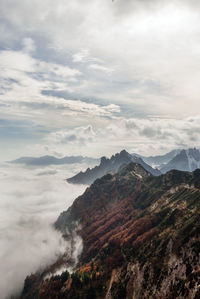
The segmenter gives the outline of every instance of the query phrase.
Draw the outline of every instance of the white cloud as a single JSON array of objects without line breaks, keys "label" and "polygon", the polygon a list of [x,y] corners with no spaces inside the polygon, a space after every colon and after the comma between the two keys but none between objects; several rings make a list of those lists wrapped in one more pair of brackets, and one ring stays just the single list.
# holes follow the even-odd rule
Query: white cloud
[{"label": "white cloud", "polygon": [[[61,97],[52,96],[43,94],[44,91],[52,90],[57,92],[63,90],[73,93],[73,86],[74,82],[78,81],[82,73],[78,70],[70,67],[66,65],[62,65],[33,58],[28,52],[14,51],[9,50],[5,51],[1,51],[0,56],[1,72],[0,79],[2,83],[1,87],[2,89],[0,97],[0,102],[5,105],[2,108],[2,114],[9,118],[12,117],[20,117],[23,119],[28,119],[39,124],[45,125],[48,127],[57,126],[57,122],[52,122],[49,116],[53,114],[53,119],[59,115],[61,125],[62,120],[64,126],[66,122],[70,123],[70,117],[74,117],[74,115],[80,115],[83,119],[87,114],[89,118],[94,116],[101,117],[107,116],[111,117],[120,112],[120,107],[114,104],[104,105],[99,105],[92,103],[88,103],[78,100],[65,99]],[[69,116],[68,120],[65,116]]]},{"label": "white cloud", "polygon": [[105,126],[94,126],[76,127],[72,129],[60,130],[50,133],[45,140],[48,145],[48,151],[53,153],[56,150],[65,155],[77,155],[81,154],[87,156],[100,157],[104,155],[111,155],[125,148],[127,150],[131,153],[135,152],[144,155],[151,156],[149,155],[163,154],[173,149],[179,148],[200,147],[200,133],[199,129],[200,125],[200,117],[193,117],[180,120],[174,119],[151,118],[147,119],[131,118],[133,119],[123,119],[123,118],[114,120],[110,123],[105,124]]},{"label": "white cloud", "polygon": [[67,66],[42,61],[38,61],[37,64],[38,69],[34,72],[44,74],[44,78],[49,80],[49,76],[53,75],[54,76],[60,78],[58,77],[68,80],[72,77],[74,81],[74,77],[81,75],[80,71],[75,69],[72,69]]},{"label": "white cloud", "polygon": [[88,68],[101,71],[108,73],[114,72],[113,71],[113,70],[109,68],[99,64],[94,63],[96,64],[92,64],[88,66],[90,67]]},{"label": "white cloud", "polygon": [[81,51],[76,53],[72,55],[73,61],[74,62],[86,62],[88,60],[90,53],[89,49],[82,49]]},{"label": "white cloud", "polygon": [[[53,48],[56,53],[48,53],[48,63],[42,62],[36,71],[41,72],[41,76],[52,83],[52,76],[60,79],[47,87],[55,88],[77,94],[82,97],[97,97],[119,105],[127,105],[136,111],[140,110],[145,115],[161,115],[177,117],[185,117],[199,113],[195,107],[199,107],[199,86],[198,82],[199,74],[198,54],[200,49],[199,34],[199,22],[198,3],[194,1],[151,1],[150,5],[147,1],[110,1],[104,0],[84,1],[84,5],[80,0],[70,1],[61,0],[57,3],[51,0],[47,0],[42,3],[36,0],[31,3],[26,1],[3,1],[1,3],[1,13],[4,20],[9,23],[13,31],[12,40],[16,34],[13,27],[19,32],[22,37],[23,43],[29,43],[28,47],[32,47],[31,43],[39,49],[41,39],[46,40],[46,47],[39,50],[45,58],[46,48]],[[59,58],[60,65],[50,61]],[[68,82],[78,80],[76,86]],[[76,70],[67,64],[76,64]],[[49,71],[44,74],[40,67]],[[106,79],[102,73],[109,75]],[[81,74],[81,78],[76,78]]]},{"label": "white cloud", "polygon": [[47,138],[47,141],[51,143],[62,144],[73,144],[73,146],[83,146],[87,143],[89,142],[93,142],[95,140],[96,134],[93,129],[92,126],[88,126],[86,127],[79,127],[69,130],[71,129],[64,131],[59,131],[51,133]]},{"label": "white cloud", "polygon": [[[61,237],[60,233],[54,230],[52,225],[62,211],[67,209],[71,204],[74,199],[84,191],[85,187],[81,186],[77,187],[66,183],[65,178],[72,172],[66,167],[56,167],[57,172],[52,173],[56,169],[53,167],[46,169],[47,174],[37,176],[42,170],[27,169],[11,167],[7,168],[1,167],[0,174],[1,181],[0,185],[1,189],[1,199],[0,208],[1,212],[0,233],[0,256],[1,260],[0,277],[0,282],[1,298],[3,299],[7,296],[16,295],[16,292],[22,289],[25,277],[48,265],[56,261],[59,255],[63,254],[69,246]],[[51,171],[51,176],[47,173]],[[78,254],[78,247],[76,249]]]},{"label": "white cloud", "polygon": [[[83,122],[85,122],[85,114],[89,118],[94,116],[99,117],[114,117],[115,114],[121,112],[119,106],[113,104],[107,105],[99,105],[91,103],[87,103],[79,100],[63,99],[65,98],[42,94],[44,92],[49,90],[60,91],[64,90],[73,93],[73,85],[81,75],[80,71],[66,65],[62,65],[50,62],[41,61],[30,56],[29,52],[13,51],[1,51],[0,54],[1,73],[0,78],[2,82],[0,100],[3,105],[1,111],[5,118],[19,118],[24,120],[28,119],[35,123],[49,127],[56,127],[59,125],[71,124],[70,118],[72,118],[72,122],[74,122],[74,116],[79,115]],[[59,123],[55,120],[59,117]]]},{"label": "white cloud", "polygon": [[[197,113],[195,107],[199,105],[199,86],[198,82],[199,74],[198,54],[200,48],[199,37],[199,4],[195,1],[150,1],[118,1],[96,0],[92,2],[76,0],[67,2],[62,0],[58,2],[47,0],[42,3],[36,0],[31,3],[26,1],[4,1],[1,4],[2,15],[10,25],[10,29],[14,26],[21,36],[27,38],[28,34],[45,38],[49,48],[54,48],[58,56],[62,57],[64,65],[66,56],[76,63],[76,67],[81,69],[82,75],[87,84],[73,89],[83,96],[98,96],[101,88],[101,97],[117,104],[129,103],[133,109],[137,106],[141,107],[144,114],[159,114],[177,117],[185,117]],[[94,73],[94,68],[105,73],[109,70],[114,70],[109,72],[110,80],[99,76],[99,72]],[[121,88],[124,81],[130,81],[125,87]],[[89,68],[83,68],[86,63]],[[13,36],[17,33],[13,29]],[[188,103],[192,103],[189,110]],[[35,44],[39,45],[36,39]],[[115,80],[119,84],[114,84]]]},{"label": "white cloud", "polygon": [[29,38],[24,38],[22,42],[23,50],[25,52],[30,53],[35,51],[36,49],[34,41],[32,38],[28,37]]},{"label": "white cloud", "polygon": [[[1,79],[7,79],[19,81],[19,86],[23,78],[31,80],[31,75],[35,75],[34,80],[39,81],[43,80],[47,85],[51,81],[55,81],[60,79],[62,83],[62,79],[69,80],[81,74],[79,70],[73,69],[67,66],[63,65],[39,60],[39,59],[32,58],[28,50],[23,48],[24,51],[14,51],[10,50],[4,51],[0,51],[1,75]],[[30,47],[30,43],[28,46],[27,44],[23,47]]]},{"label": "white cloud", "polygon": [[[126,143],[130,148],[134,142],[129,140],[123,128],[117,125],[124,118],[141,118],[141,129],[131,132],[141,146],[145,142],[144,148],[149,144],[149,151],[154,152],[156,145],[151,148],[151,139],[155,141],[158,137],[162,138],[165,133],[171,147],[179,141],[184,144],[182,126],[186,118],[199,115],[199,95],[200,91],[199,80],[200,25],[199,10],[199,4],[195,1],[184,0],[166,1],[125,1],[121,0],[115,1],[100,0],[88,1],[73,0],[66,1],[62,0],[58,3],[52,0],[38,1],[8,1],[2,0],[0,4],[3,28],[7,26],[6,33],[1,35],[2,44],[7,50],[0,52],[2,94],[0,97],[1,105],[1,112],[4,118],[30,120],[47,130],[60,131],[91,125],[96,133],[109,127],[108,132],[116,126],[117,130],[111,139],[110,150],[107,145],[108,151],[115,150]],[[180,133],[176,143],[171,141],[176,139],[178,129],[174,126],[174,131],[166,127],[166,122],[180,124]],[[185,142],[193,144],[197,133],[193,132]],[[152,122],[152,118],[157,116],[167,120],[160,120],[160,129],[157,122]],[[144,117],[148,118],[148,124],[144,125]],[[23,47],[19,51],[19,43],[23,43]],[[105,150],[97,144],[96,149]],[[121,139],[114,138],[122,133]],[[95,152],[95,142],[91,151]]]}]

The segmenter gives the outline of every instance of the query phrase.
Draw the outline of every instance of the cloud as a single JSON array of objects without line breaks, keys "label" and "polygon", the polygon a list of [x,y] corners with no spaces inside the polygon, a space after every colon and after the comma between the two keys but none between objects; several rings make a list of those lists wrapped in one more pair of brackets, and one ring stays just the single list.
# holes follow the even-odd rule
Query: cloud
[{"label": "cloud", "polygon": [[[43,127],[43,141],[50,132],[69,131],[74,128],[92,126],[95,132],[113,131],[113,143],[109,152],[118,148],[126,141],[129,145],[134,143],[127,139],[126,130],[116,125],[124,120],[141,118],[141,130],[135,130],[137,141],[140,145],[144,142],[150,143],[150,138],[163,138],[165,132],[167,140],[173,140],[177,134],[177,129],[171,130],[164,128],[167,121],[175,120],[176,124],[190,117],[199,115],[199,53],[200,47],[199,36],[200,32],[199,3],[187,0],[163,1],[156,0],[152,1],[128,1],[119,0],[113,1],[101,0],[87,1],[73,0],[56,2],[51,0],[29,2],[25,1],[1,0],[1,20],[2,28],[6,28],[6,34],[2,32],[1,39],[0,64],[1,68],[1,113],[4,119],[15,120],[29,120],[35,127]],[[72,144],[77,142],[76,135],[72,133],[67,141]],[[157,116],[162,119],[160,128],[151,120]],[[193,143],[198,133],[193,132],[186,141]],[[144,118],[148,119],[149,124],[155,124],[157,128],[144,126]],[[176,140],[180,140],[183,145],[183,132]],[[35,135],[41,136],[41,131],[35,130]],[[95,148],[105,150],[98,143]],[[118,138],[114,138],[120,134],[126,137]],[[156,146],[148,148],[153,152]],[[114,133],[114,126],[118,132]],[[170,146],[176,144],[171,141]]]},{"label": "cloud", "polygon": [[130,135],[134,134],[134,140],[137,145],[137,152],[142,152],[148,155],[150,154],[155,154],[160,152],[164,152],[163,153],[175,148],[187,148],[191,147],[200,146],[199,139],[199,135],[200,117],[193,117],[187,118],[181,120],[173,119],[151,118],[153,119],[133,119],[125,120],[124,124],[126,128]]},{"label": "cloud", "polygon": [[110,69],[109,68],[99,64],[92,64],[88,66],[90,67],[88,68],[101,71],[108,73],[114,72],[112,71],[114,70]]},{"label": "cloud", "polygon": [[[50,62],[41,61],[32,57],[29,52],[33,50],[33,41],[30,39],[26,39],[22,41],[24,42],[22,51],[5,50],[0,52],[1,71],[3,72],[1,75],[1,80],[5,79],[14,80],[19,83],[17,87],[20,88],[20,85],[24,87],[29,87],[30,82],[39,81],[44,81],[44,87],[52,82],[63,82],[63,80],[75,80],[75,77],[81,74],[80,71],[71,68],[67,66]],[[29,80],[25,86],[25,80]],[[42,83],[40,86],[42,87]]]},{"label": "cloud", "polygon": [[57,174],[57,170],[49,170],[45,171],[42,171],[37,174],[37,176],[49,175],[53,175]]},{"label": "cloud", "polygon": [[94,141],[96,134],[93,129],[92,126],[89,126],[85,127],[78,127],[70,130],[62,131],[58,131],[51,133],[48,137],[47,141],[51,143],[65,144],[69,144],[69,143],[73,144],[73,146],[77,145],[77,146],[81,145],[82,146],[87,143],[90,142]]},{"label": "cloud", "polygon": [[35,71],[36,75],[41,74],[42,74],[44,79],[50,79],[51,77],[51,75],[54,79],[59,78],[67,79],[74,78],[70,80],[75,80],[74,77],[81,74],[79,70],[69,68],[68,66],[61,65],[53,63],[42,61],[38,61],[37,64],[38,69]]},{"label": "cloud", "polygon": [[[42,173],[42,168],[38,177],[38,169],[34,170],[16,167],[5,168],[1,167],[0,173],[1,183],[1,199],[0,208],[1,212],[0,235],[0,256],[1,260],[0,279],[1,298],[15,294],[22,289],[24,280],[26,276],[51,264],[70,247],[61,237],[60,233],[54,230],[52,225],[62,211],[67,209],[75,198],[82,193],[85,187],[79,186],[79,187],[67,184],[64,179],[72,172],[64,167],[52,167]],[[80,240],[76,239],[79,243],[80,246]]]},{"label": "cloud", "polygon": [[[54,92],[62,90],[73,93],[74,85],[75,83],[81,75],[80,71],[74,68],[70,68],[69,66],[55,63],[42,61],[31,56],[29,52],[25,51],[13,51],[9,50],[0,52],[1,73],[0,78],[2,81],[0,98],[2,110],[2,114],[5,118],[12,119],[13,117],[31,121],[35,123],[49,127],[56,126],[58,125],[57,121],[53,122],[49,122],[49,119],[54,119],[59,116],[61,124],[65,125],[66,121],[70,126],[70,118],[72,118],[76,115],[80,115],[83,121],[86,114],[90,117],[115,117],[115,114],[120,113],[120,108],[117,104],[99,105],[92,103],[87,103],[80,100],[65,99],[61,97],[57,97],[51,94],[51,92],[47,95],[44,91],[53,90]],[[30,47],[31,41],[28,41]]]},{"label": "cloud", "polygon": [[120,151],[125,148],[127,150],[131,153],[134,152],[144,155],[151,156],[149,155],[163,154],[173,149],[195,147],[200,147],[199,139],[200,135],[199,126],[200,128],[200,117],[191,117],[180,120],[174,119],[165,119],[157,117],[158,118],[136,118],[124,119],[124,118],[113,120],[112,123],[107,123],[104,127],[100,126],[92,126],[92,125],[63,130],[59,130],[51,133],[47,136],[45,141],[48,145],[48,150],[51,154],[56,150],[65,155],[80,154],[99,158],[99,157],[104,155],[108,156]]},{"label": "cloud", "polygon": [[32,38],[24,38],[22,42],[23,51],[29,53],[34,52],[36,49],[34,41]]},{"label": "cloud", "polygon": [[[37,0],[32,3],[25,1],[9,1],[2,0],[1,5],[1,13],[3,17],[3,24],[9,24],[7,30],[11,29],[10,38],[13,42],[17,29],[22,41],[32,40],[37,50],[34,56],[41,56],[46,59],[45,68],[55,61],[72,69],[74,65],[81,75],[76,86],[70,85],[67,81],[66,88],[71,92],[75,92],[83,97],[99,97],[112,103],[132,108],[136,114],[139,109],[145,115],[161,114],[165,116],[186,117],[197,112],[193,107],[198,106],[199,86],[198,82],[199,74],[198,60],[199,46],[199,15],[198,11],[199,5],[196,1],[158,1],[118,1],[96,0],[92,3],[86,0],[83,4],[80,0],[55,2],[51,0],[47,0],[42,3]],[[112,82],[121,82],[125,80],[130,82],[121,90],[121,84],[116,84]],[[60,78],[68,72],[66,68],[57,72]],[[45,40],[45,47],[40,48],[41,40]],[[192,103],[191,107],[188,112],[188,103]],[[65,89],[63,84],[59,89]]]},{"label": "cloud", "polygon": [[88,61],[88,60],[90,53],[89,49],[82,49],[82,50],[72,55],[73,62],[77,63],[80,62],[84,62]]}]

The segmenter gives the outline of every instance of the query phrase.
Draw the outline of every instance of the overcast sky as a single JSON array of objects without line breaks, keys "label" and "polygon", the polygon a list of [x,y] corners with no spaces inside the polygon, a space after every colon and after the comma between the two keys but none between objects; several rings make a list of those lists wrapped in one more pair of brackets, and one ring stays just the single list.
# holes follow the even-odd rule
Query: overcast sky
[{"label": "overcast sky", "polygon": [[78,154],[93,156],[109,155],[124,148],[129,151],[148,155],[166,152],[173,148],[199,146],[200,128],[200,11],[199,1],[191,0],[159,0],[146,1],[138,0],[58,0],[0,0],[0,160],[11,159],[26,155],[38,156],[43,154],[66,155]]}]

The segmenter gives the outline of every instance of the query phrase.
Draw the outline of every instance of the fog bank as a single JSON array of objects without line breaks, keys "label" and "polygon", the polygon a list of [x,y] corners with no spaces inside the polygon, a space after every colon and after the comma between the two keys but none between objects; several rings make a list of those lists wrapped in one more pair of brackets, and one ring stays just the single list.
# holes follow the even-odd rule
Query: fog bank
[{"label": "fog bank", "polygon": [[65,251],[68,244],[63,240],[59,232],[54,230],[53,224],[61,212],[71,205],[74,199],[85,190],[85,186],[77,186],[66,183],[65,179],[76,171],[62,166],[51,167],[43,169],[31,169],[15,166],[8,166],[4,165],[0,170],[0,188],[1,192],[0,205],[0,258],[1,262],[0,273],[0,291],[2,299],[21,290],[25,277],[34,272],[55,261],[57,257]]}]

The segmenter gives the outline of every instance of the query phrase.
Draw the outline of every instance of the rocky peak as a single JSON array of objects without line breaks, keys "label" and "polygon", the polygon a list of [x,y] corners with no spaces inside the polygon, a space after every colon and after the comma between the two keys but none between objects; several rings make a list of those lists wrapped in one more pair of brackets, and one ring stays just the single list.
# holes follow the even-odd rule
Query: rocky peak
[{"label": "rocky peak", "polygon": [[145,178],[152,175],[149,172],[143,168],[143,166],[137,163],[132,162],[127,165],[125,164],[121,166],[118,172],[118,175],[121,176],[135,176],[140,179]]},{"label": "rocky peak", "polygon": [[131,157],[131,156],[125,149],[121,151],[119,155],[121,156],[119,157]]},{"label": "rocky peak", "polygon": [[132,156],[125,150],[123,150],[119,153],[117,153],[110,158],[112,159],[110,159],[112,163],[122,163],[123,161],[126,162],[124,161],[131,162],[132,160]]},{"label": "rocky peak", "polygon": [[102,158],[101,156],[100,163],[101,165],[105,165],[108,160],[104,155]]},{"label": "rocky peak", "polygon": [[117,173],[120,167],[125,164],[126,165],[132,162],[140,164],[148,172],[152,174],[153,175],[158,175],[162,174],[156,169],[154,169],[143,161],[141,158],[135,157],[129,154],[126,150],[122,150],[121,152],[114,155],[109,159],[105,157],[102,157],[99,165],[91,169],[87,169],[86,173],[81,172],[74,176],[66,180],[70,183],[79,184],[89,184],[93,183],[96,179],[101,177],[108,173]]}]

